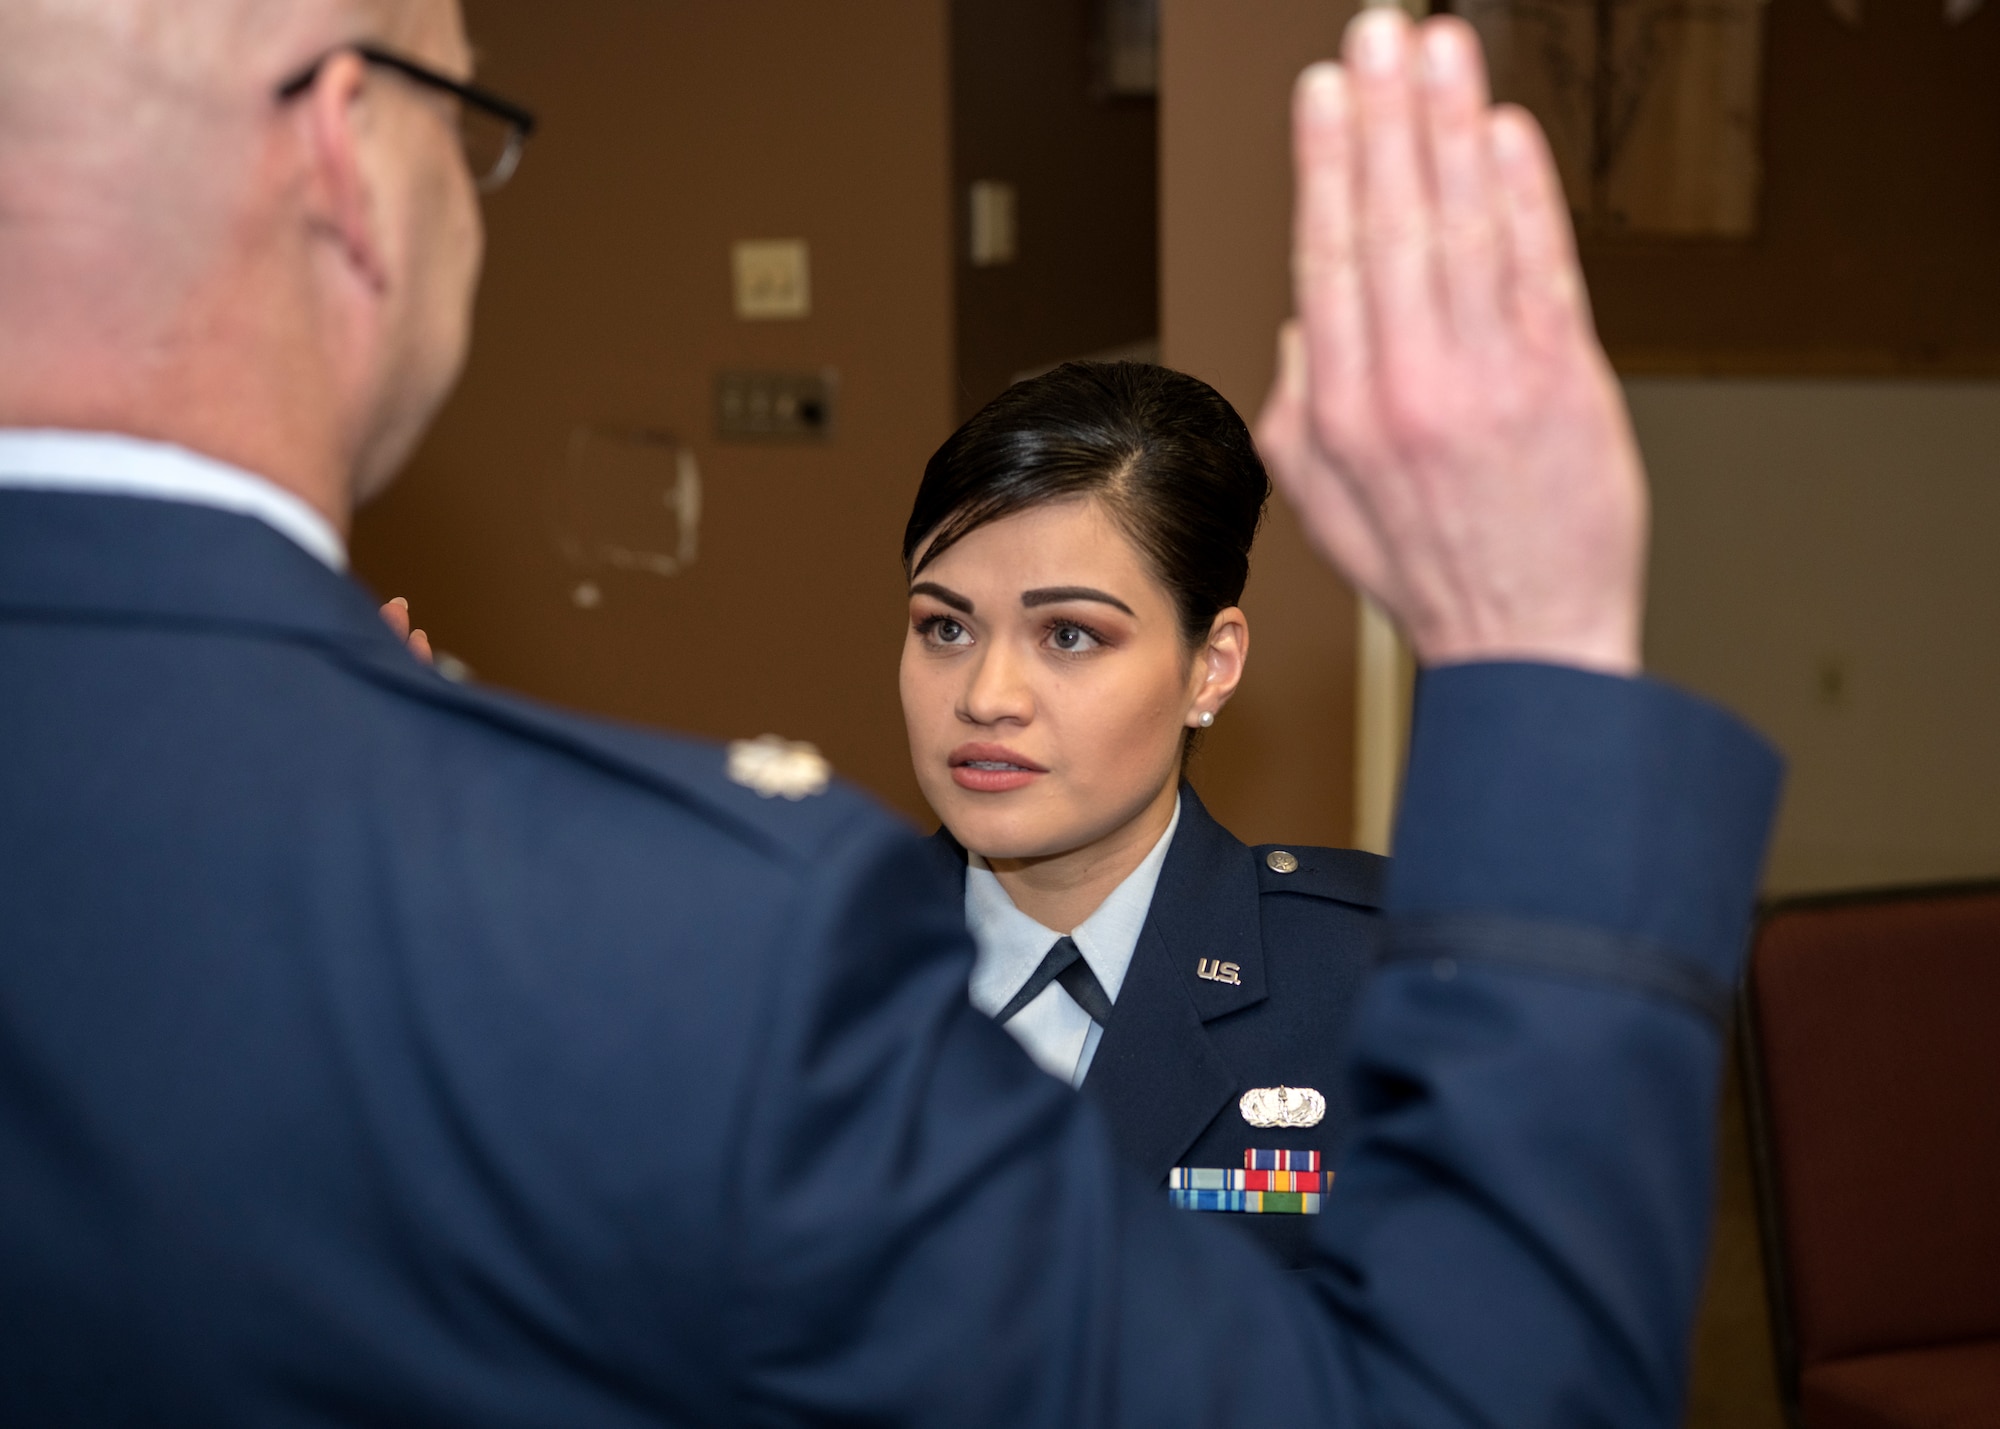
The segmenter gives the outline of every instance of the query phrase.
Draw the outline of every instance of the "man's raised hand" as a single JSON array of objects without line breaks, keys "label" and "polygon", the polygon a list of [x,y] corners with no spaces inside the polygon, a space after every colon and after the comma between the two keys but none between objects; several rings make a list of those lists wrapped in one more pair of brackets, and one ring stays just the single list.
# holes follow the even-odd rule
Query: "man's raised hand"
[{"label": "man's raised hand", "polygon": [[1398,621],[1424,664],[1521,658],[1629,674],[1638,668],[1647,507],[1643,469],[1618,386],[1595,336],[1559,179],[1540,130],[1523,110],[1490,106],[1478,40],[1465,22],[1444,16],[1415,27],[1394,8],[1365,11],[1349,29],[1341,65],[1317,64],[1300,76],[1293,112],[1297,184],[1294,273],[1297,319],[1281,333],[1280,375],[1258,425],[1259,446],[1316,545]]}]

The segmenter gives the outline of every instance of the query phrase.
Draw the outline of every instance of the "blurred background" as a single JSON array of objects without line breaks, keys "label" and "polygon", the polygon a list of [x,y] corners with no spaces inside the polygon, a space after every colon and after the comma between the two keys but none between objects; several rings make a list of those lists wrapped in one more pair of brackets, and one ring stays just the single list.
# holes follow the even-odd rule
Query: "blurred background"
[{"label": "blurred background", "polygon": [[[413,467],[358,523],[354,563],[378,592],[407,595],[436,642],[483,681],[626,720],[729,739],[772,732],[817,743],[841,771],[917,821],[929,820],[907,766],[894,674],[906,622],[897,550],[923,462],[955,425],[1015,378],[1079,356],[1142,356],[1201,375],[1254,418],[1288,309],[1286,91],[1300,65],[1333,52],[1351,7],[1331,0],[565,0],[467,0],[485,83],[536,108],[544,121],[515,183],[489,201],[489,260],[469,373]],[[1493,51],[1497,88],[1543,118],[1565,169],[1601,333],[1627,388],[1656,489],[1647,655],[1654,671],[1732,705],[1785,747],[1793,775],[1768,879],[1773,894],[2000,875],[2000,0],[1459,0]],[[1406,677],[1394,652],[1274,506],[1245,603],[1256,633],[1252,672],[1192,771],[1212,809],[1244,840],[1382,844]],[[1738,1098],[1722,1103],[1723,1189],[1689,1422],[1713,1427],[1780,1423]]]}]

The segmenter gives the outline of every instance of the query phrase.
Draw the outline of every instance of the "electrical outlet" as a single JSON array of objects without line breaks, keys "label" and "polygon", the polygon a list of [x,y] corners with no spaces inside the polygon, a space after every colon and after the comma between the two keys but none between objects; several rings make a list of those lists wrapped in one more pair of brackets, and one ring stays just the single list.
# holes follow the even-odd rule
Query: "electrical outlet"
[{"label": "electrical outlet", "polygon": [[832,428],[837,375],[829,368],[816,373],[724,372],[716,377],[717,434],[725,439],[824,441]]}]

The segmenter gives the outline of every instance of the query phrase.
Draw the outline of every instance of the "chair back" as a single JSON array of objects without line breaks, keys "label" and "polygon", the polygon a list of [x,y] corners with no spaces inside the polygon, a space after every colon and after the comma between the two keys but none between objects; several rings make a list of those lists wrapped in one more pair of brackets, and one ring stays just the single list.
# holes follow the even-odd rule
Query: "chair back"
[{"label": "chair back", "polygon": [[2000,1337],[2000,883],[1797,900],[1771,907],[1759,925],[1746,982],[1743,1026],[1753,1139],[1782,1380],[1795,1407],[1799,1374],[1827,1361],[1898,1349]]}]

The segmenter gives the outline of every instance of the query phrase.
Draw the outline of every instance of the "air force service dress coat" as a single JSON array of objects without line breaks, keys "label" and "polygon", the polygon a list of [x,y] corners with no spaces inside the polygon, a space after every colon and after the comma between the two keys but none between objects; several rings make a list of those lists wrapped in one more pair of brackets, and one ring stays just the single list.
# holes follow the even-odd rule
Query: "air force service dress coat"
[{"label": "air force service dress coat", "polygon": [[[1245,846],[1209,815],[1192,786],[1182,784],[1179,822],[1109,1022],[1081,1088],[1101,1111],[1121,1154],[1164,1197],[1173,1168],[1242,1170],[1248,1149],[1316,1152],[1327,1173],[1353,1113],[1347,1093],[1347,1027],[1378,954],[1385,859],[1362,851],[1295,845]],[[1309,1126],[1255,1127],[1240,1106],[1246,1092],[1277,1087],[1317,1090],[1327,1103],[1323,1118]],[[1253,1235],[1290,1267],[1310,1260],[1309,1218],[1300,1214],[1205,1213]],[[947,830],[939,829],[932,844],[962,883],[967,856]]]},{"label": "air force service dress coat", "polygon": [[1287,1275],[1212,1217],[1178,1211],[1115,1154],[1099,1110],[1044,1074],[966,998],[972,954],[959,894],[916,834],[851,790],[762,781],[718,746],[654,737],[451,684],[418,665],[380,623],[373,598],[252,519],[160,501],[0,490],[0,1424],[224,1426],[1052,1425],[1674,1425],[1703,1260],[1723,1016],[1746,930],[1777,777],[1770,753],[1730,718],[1655,684],[1535,666],[1473,666],[1425,676],[1377,966],[1350,1029],[1353,1124],[1303,1271]]}]

